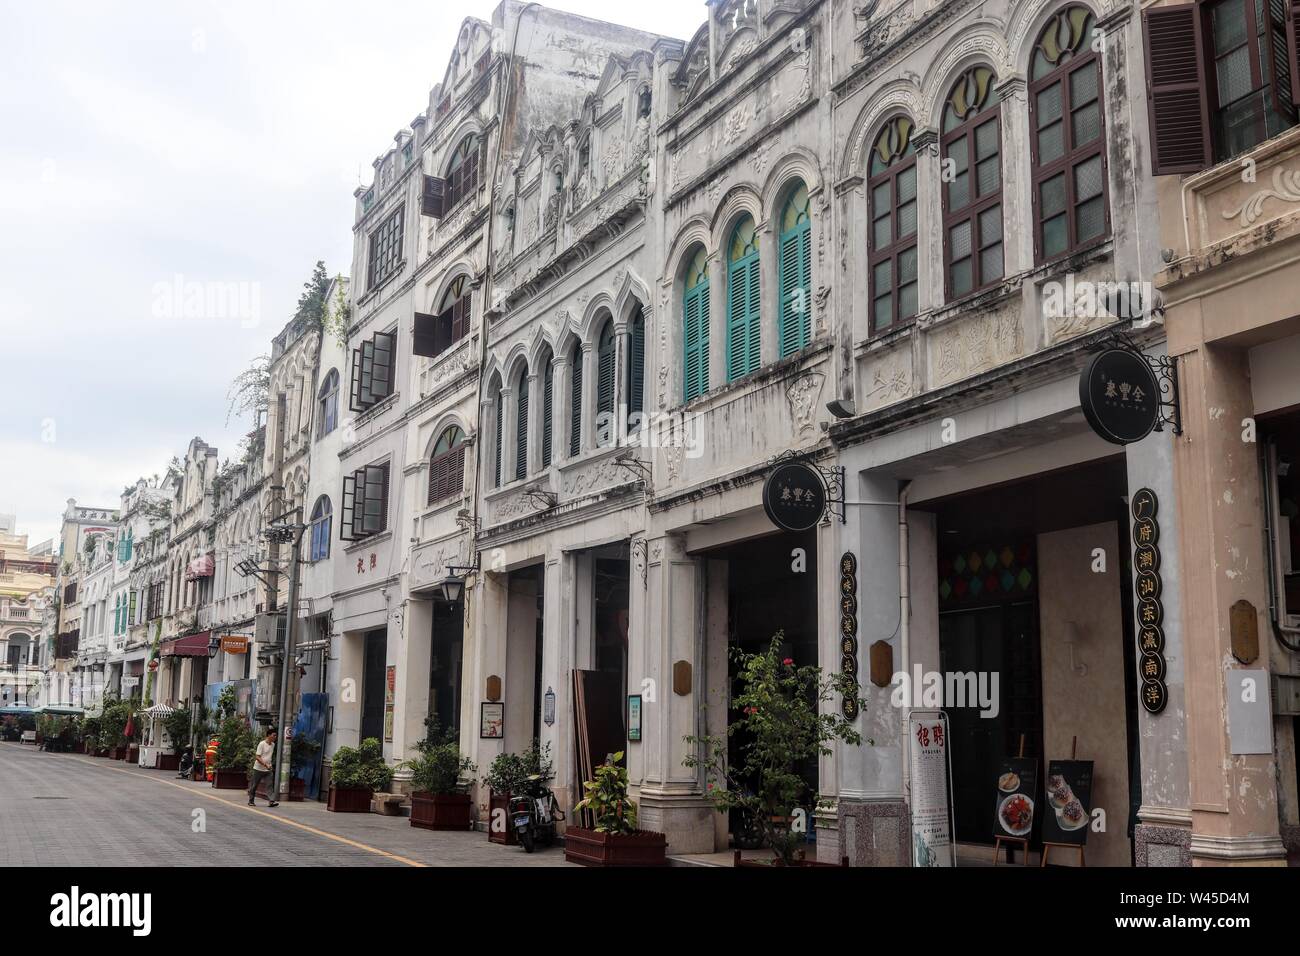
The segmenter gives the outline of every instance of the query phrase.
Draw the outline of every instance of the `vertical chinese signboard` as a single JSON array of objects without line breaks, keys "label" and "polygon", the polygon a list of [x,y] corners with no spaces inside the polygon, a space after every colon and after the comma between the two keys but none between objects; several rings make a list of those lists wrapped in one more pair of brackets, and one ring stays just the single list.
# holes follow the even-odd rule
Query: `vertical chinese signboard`
[{"label": "vertical chinese signboard", "polygon": [[395,698],[395,683],[396,667],[391,665],[386,668],[384,721],[384,742],[393,742],[393,729]]},{"label": "vertical chinese signboard", "polygon": [[908,716],[908,742],[910,778],[910,806],[913,866],[924,867],[955,867],[955,852],[951,811],[951,772],[948,745],[948,724],[946,715],[939,711],[913,711]]},{"label": "vertical chinese signboard", "polygon": [[[856,556],[851,552],[844,552],[840,565],[841,575],[840,596],[841,618],[840,632],[841,646],[841,673],[853,678],[856,686],[858,669],[857,616],[857,606]],[[858,715],[858,704],[856,696],[843,696],[841,703],[843,717],[852,722]]]},{"label": "vertical chinese signboard", "polygon": [[1139,677],[1142,681],[1139,696],[1143,707],[1152,715],[1162,712],[1167,702],[1167,691],[1164,681],[1166,670],[1164,657],[1163,610],[1161,599],[1162,582],[1160,574],[1159,527],[1156,518],[1159,500],[1150,489],[1143,488],[1134,493],[1131,499],[1134,564],[1133,573],[1136,603]]}]

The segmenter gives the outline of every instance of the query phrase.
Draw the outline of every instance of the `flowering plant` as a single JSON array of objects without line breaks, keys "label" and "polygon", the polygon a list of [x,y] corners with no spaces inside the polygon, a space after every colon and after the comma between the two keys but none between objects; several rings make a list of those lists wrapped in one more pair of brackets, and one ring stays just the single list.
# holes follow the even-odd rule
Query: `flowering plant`
[{"label": "flowering plant", "polygon": [[[764,651],[750,654],[735,647],[732,652],[742,689],[731,702],[740,715],[729,722],[726,735],[685,736],[685,740],[699,749],[683,761],[685,766],[705,769],[705,795],[721,813],[737,808],[751,817],[765,843],[785,866],[793,863],[796,846],[804,839],[806,827],[795,824],[808,787],[799,771],[801,763],[832,752],[827,745],[836,739],[860,746],[861,736],[836,708],[820,706],[839,696],[857,699],[860,713],[866,704],[852,675],[843,674],[824,676],[817,665],[797,666],[792,658],[781,654],[784,632],[778,631]],[[728,761],[728,738],[740,734],[740,760],[732,767]]]}]

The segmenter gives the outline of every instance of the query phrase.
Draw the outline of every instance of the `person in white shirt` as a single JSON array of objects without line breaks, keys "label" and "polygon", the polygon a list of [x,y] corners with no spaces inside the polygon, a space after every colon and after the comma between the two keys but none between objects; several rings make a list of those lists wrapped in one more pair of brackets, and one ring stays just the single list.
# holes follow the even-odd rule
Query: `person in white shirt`
[{"label": "person in white shirt", "polygon": [[273,773],[274,744],[276,733],[273,728],[268,730],[264,739],[257,744],[251,769],[248,796],[248,806],[254,806],[257,788],[263,779],[267,780],[268,807],[278,806],[278,802],[275,798],[275,783]]}]

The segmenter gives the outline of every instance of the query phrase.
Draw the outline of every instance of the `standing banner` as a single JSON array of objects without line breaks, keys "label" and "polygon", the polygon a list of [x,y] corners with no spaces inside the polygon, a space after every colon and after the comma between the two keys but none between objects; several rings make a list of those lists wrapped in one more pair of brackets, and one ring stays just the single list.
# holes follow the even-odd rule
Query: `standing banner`
[{"label": "standing banner", "polygon": [[1028,840],[1033,827],[1037,769],[1037,760],[1032,758],[1006,758],[997,765],[996,780],[996,803],[993,833],[995,837]]},{"label": "standing banner", "polygon": [[1066,760],[1049,761],[1045,791],[1047,802],[1053,813],[1044,813],[1042,836],[1044,843],[1082,847],[1086,842],[1090,819],[1090,804],[1094,761]]},{"label": "standing banner", "polygon": [[391,665],[386,668],[384,716],[384,742],[393,742],[393,732],[395,697],[396,667]]},{"label": "standing banner", "polygon": [[912,865],[920,867],[955,867],[955,844],[953,838],[951,767],[948,746],[948,720],[942,711],[918,711],[911,711],[908,716],[908,740],[910,779],[910,808],[913,856]]}]

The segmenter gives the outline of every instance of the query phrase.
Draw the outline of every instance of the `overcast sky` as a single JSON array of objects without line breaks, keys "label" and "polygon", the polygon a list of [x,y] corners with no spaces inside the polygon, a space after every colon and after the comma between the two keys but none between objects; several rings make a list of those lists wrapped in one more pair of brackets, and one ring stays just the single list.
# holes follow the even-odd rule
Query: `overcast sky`
[{"label": "overcast sky", "polygon": [[[88,506],[117,507],[123,486],[163,470],[198,435],[231,458],[251,423],[227,417],[228,384],[286,322],[315,260],[323,259],[331,274],[350,269],[353,191],[398,130],[427,105],[428,89],[442,77],[462,19],[471,15],[490,21],[495,4],[484,1],[250,2],[0,0],[0,328],[4,397],[0,404],[0,513],[14,513],[33,543],[55,535],[68,497]],[[688,40],[707,15],[703,0],[658,0],[654,3],[560,0],[550,6]],[[226,284],[234,296],[226,309],[195,309],[169,294],[180,283]]]}]

